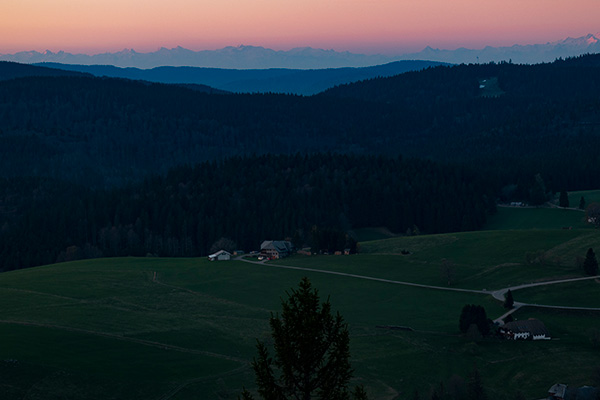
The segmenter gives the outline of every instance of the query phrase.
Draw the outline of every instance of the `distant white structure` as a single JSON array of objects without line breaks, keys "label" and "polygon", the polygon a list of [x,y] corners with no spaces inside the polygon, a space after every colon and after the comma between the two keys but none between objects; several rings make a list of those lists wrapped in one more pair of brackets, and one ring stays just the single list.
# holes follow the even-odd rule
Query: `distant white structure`
[{"label": "distant white structure", "polygon": [[208,256],[209,261],[219,261],[230,260],[231,258],[231,253],[228,252],[224,250],[221,250],[217,252]]}]

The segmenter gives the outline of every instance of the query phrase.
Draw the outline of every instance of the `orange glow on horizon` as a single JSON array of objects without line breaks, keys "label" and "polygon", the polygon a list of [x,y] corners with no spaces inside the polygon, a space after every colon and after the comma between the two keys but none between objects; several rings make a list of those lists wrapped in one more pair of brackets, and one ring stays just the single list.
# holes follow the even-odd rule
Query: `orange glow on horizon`
[{"label": "orange glow on horizon", "polygon": [[279,0],[109,0],[4,0],[0,17],[0,53],[34,50],[46,50],[88,53],[111,52],[129,48],[142,52],[154,51],[161,47],[170,48],[180,46],[194,50],[213,49],[243,44],[282,49],[304,46],[369,53],[381,52],[396,53],[419,50],[427,46],[443,48],[472,47],[541,43],[600,32],[600,5],[598,0],[492,0],[485,2],[466,0],[451,2],[439,0],[424,0],[417,2],[394,0],[305,0],[301,2],[286,2]]}]

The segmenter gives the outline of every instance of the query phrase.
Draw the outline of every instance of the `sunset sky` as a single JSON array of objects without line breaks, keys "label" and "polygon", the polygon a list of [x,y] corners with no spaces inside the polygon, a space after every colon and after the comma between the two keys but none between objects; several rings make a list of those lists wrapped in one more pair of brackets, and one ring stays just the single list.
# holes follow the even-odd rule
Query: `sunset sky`
[{"label": "sunset sky", "polygon": [[375,53],[398,54],[420,50],[426,46],[447,49],[461,47],[480,48],[486,45],[499,46],[540,43],[600,32],[600,0],[317,0],[7,0],[0,0],[0,53],[34,50],[68,51],[91,54],[132,48],[139,52],[150,52],[162,47],[170,48],[180,46],[193,50],[218,49],[226,46],[253,45],[285,50],[305,46],[371,54]]}]

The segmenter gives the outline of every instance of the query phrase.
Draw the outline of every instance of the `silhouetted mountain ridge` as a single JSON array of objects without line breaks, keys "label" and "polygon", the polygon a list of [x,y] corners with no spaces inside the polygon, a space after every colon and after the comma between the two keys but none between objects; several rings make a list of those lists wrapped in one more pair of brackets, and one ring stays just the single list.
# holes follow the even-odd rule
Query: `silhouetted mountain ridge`
[{"label": "silhouetted mountain ridge", "polygon": [[0,61],[0,80],[4,80],[32,76],[91,76],[93,75],[73,70],[67,70],[58,68],[54,68],[51,66],[37,66],[25,64],[6,61]]},{"label": "silhouetted mountain ridge", "polygon": [[434,66],[442,65],[442,63],[426,61],[411,60],[395,62],[371,67],[355,68],[337,68],[304,70],[296,69],[228,69],[166,66],[149,69],[125,68],[103,65],[72,65],[53,63],[36,64],[50,67],[83,72],[98,76],[115,77],[153,82],[168,83],[200,84],[230,92],[263,93],[286,93],[306,95],[312,95],[337,85],[377,77],[384,77],[400,74],[408,71],[419,70]]}]

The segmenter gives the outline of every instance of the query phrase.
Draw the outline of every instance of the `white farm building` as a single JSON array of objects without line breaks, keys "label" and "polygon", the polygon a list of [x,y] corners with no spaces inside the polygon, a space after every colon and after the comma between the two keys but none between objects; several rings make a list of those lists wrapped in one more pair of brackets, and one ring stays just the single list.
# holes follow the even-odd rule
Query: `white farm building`
[{"label": "white farm building", "polygon": [[217,261],[230,260],[231,258],[231,253],[228,252],[224,250],[221,250],[217,252],[208,256],[209,261]]},{"label": "white farm building", "polygon": [[547,340],[551,339],[548,331],[544,324],[539,320],[532,318],[529,319],[509,322],[500,328],[504,336],[509,339],[517,340],[521,339],[540,340]]}]

